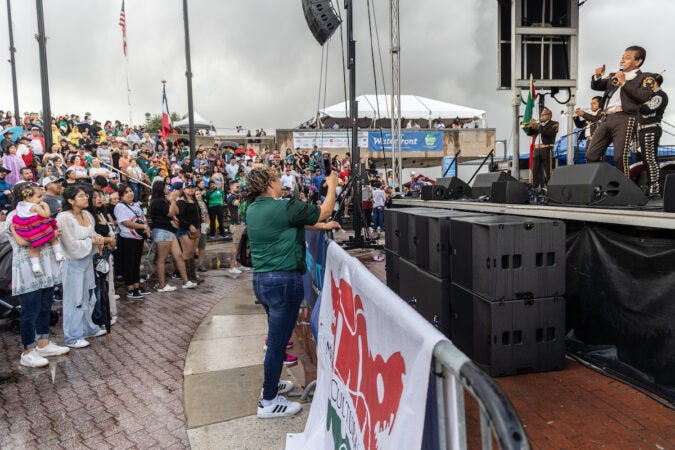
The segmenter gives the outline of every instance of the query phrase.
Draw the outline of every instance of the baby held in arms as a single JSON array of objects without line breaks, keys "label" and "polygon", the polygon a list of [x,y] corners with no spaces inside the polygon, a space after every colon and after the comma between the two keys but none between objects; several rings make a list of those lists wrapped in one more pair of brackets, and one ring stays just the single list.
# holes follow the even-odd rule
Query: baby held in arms
[{"label": "baby held in arms", "polygon": [[40,186],[34,183],[27,183],[25,187],[20,191],[21,201],[17,204],[16,213],[11,221],[16,233],[30,244],[29,255],[33,272],[37,276],[41,276],[43,272],[39,257],[41,247],[48,243],[52,246],[57,261],[64,261],[64,256],[55,232],[57,228],[56,221],[52,219],[49,206],[43,201],[44,191]]}]

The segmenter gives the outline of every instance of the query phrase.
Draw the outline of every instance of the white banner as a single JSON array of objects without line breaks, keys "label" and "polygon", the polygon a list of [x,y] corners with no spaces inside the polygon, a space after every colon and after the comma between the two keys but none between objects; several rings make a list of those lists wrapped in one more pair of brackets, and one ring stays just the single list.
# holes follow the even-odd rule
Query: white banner
[{"label": "white banner", "polygon": [[[319,149],[351,148],[351,130],[321,130],[317,131],[293,131],[294,148],[312,149],[315,144]],[[361,148],[368,149],[368,131],[359,131],[357,145]]]},{"label": "white banner", "polygon": [[421,447],[432,352],[436,343],[446,338],[382,283],[356,259],[350,256],[332,241],[328,249],[320,313],[317,353],[317,384],[305,430],[302,434],[288,434],[286,444],[286,449],[417,449]]}]

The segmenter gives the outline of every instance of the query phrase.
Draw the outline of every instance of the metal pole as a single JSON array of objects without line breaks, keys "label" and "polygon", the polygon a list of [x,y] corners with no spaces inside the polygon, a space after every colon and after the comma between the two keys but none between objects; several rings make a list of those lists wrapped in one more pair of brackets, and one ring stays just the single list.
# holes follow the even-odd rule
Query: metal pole
[{"label": "metal pole", "polygon": [[400,36],[399,13],[399,0],[390,0],[390,25],[391,55],[392,72],[391,131],[392,175],[393,192],[396,194],[402,193],[402,187],[403,183],[402,176],[401,137],[400,70]]},{"label": "metal pole", "polygon": [[188,18],[188,4],[187,0],[183,0],[183,14],[184,18],[185,40],[186,71],[187,85],[188,110],[189,126],[189,143],[191,160],[194,161],[195,157],[195,137],[194,114],[193,106],[192,83],[191,58],[190,53],[189,25]]},{"label": "metal pole", "polygon": [[[352,0],[345,0],[345,8],[347,12],[347,30],[348,52],[349,85],[350,105],[350,120],[352,129],[351,140],[351,151],[352,161],[351,173],[352,177],[356,177],[354,184],[354,201],[360,204],[362,195],[362,165],[360,159],[360,150],[358,146],[358,105],[356,101],[355,87],[356,81],[355,50],[356,44],[353,38],[353,9]],[[362,220],[359,207],[355,207],[353,220],[354,236],[355,241],[362,240],[361,232],[362,230]]]},{"label": "metal pole", "polygon": [[36,37],[38,41],[39,49],[40,68],[42,95],[43,131],[45,143],[45,152],[51,147],[52,143],[51,114],[48,75],[47,63],[46,40],[44,21],[44,17],[43,4],[42,0],[36,0],[38,27],[38,33]]},{"label": "metal pole", "polygon": [[20,114],[18,98],[18,91],[16,71],[15,54],[16,50],[14,46],[13,29],[11,13],[11,0],[7,0],[7,8],[8,20],[10,60],[13,92],[14,113],[16,125],[19,125],[21,117]]}]

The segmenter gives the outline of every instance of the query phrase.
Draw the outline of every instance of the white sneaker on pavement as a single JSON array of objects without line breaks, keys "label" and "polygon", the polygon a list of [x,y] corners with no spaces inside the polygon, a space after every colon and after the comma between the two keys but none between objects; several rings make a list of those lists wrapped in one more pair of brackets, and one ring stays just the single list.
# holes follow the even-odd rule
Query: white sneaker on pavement
[{"label": "white sneaker on pavement", "polygon": [[[293,390],[294,386],[292,382],[288,380],[280,380],[278,384],[278,390],[277,395],[285,394]],[[263,389],[261,389],[261,399],[263,394]]]},{"label": "white sneaker on pavement", "polygon": [[107,334],[107,331],[103,328],[101,328],[98,332],[92,335],[88,336],[85,337],[89,338],[93,338],[103,336]]},{"label": "white sneaker on pavement", "polygon": [[190,280],[188,280],[188,282],[182,285],[182,288],[185,289],[192,289],[198,286],[198,284]]},{"label": "white sneaker on pavement", "polygon": [[73,348],[81,348],[88,347],[90,344],[87,340],[83,339],[78,339],[78,340],[71,344],[66,344],[68,347]]},{"label": "white sneaker on pavement", "polygon": [[32,351],[27,354],[22,354],[20,358],[20,365],[27,367],[37,368],[42,367],[49,365],[49,361],[40,355],[37,350],[33,349]]},{"label": "white sneaker on pavement", "polygon": [[238,271],[239,270],[243,272],[248,272],[252,271],[252,268],[243,266],[239,266],[241,267],[238,267]]},{"label": "white sneaker on pavement", "polygon": [[242,272],[242,271],[236,268],[236,267],[234,268],[230,268],[228,271],[229,273],[234,274],[241,274]]},{"label": "white sneaker on pavement", "polygon": [[60,356],[69,353],[70,349],[67,347],[57,345],[50,341],[49,341],[47,345],[41,348],[37,348],[37,352],[38,352],[40,356],[45,357],[56,356]]},{"label": "white sneaker on pavement", "polygon": [[285,397],[278,395],[275,399],[269,401],[263,400],[259,400],[258,404],[257,415],[260,418],[264,419],[285,417],[294,415],[298,413],[303,409],[300,403],[288,401]]},{"label": "white sneaker on pavement", "polygon": [[169,284],[165,284],[165,286],[157,289],[157,292],[161,293],[170,292],[176,291],[177,288],[176,287]]}]

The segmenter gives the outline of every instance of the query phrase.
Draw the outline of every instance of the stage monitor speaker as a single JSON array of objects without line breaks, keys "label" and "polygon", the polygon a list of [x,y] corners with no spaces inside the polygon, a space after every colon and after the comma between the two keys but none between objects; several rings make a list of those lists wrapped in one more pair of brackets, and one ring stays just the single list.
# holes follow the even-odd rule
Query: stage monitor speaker
[{"label": "stage monitor speaker", "polygon": [[555,169],[548,185],[548,196],[549,200],[563,204],[605,206],[646,205],[647,198],[637,185],[616,168],[603,162],[558,167]]},{"label": "stage monitor speaker", "polygon": [[526,184],[518,181],[498,181],[493,183],[490,196],[490,201],[494,203],[511,204],[527,204],[529,201],[529,192]]},{"label": "stage monitor speaker", "polygon": [[477,198],[485,196],[490,197],[491,195],[492,185],[494,182],[509,181],[517,181],[514,177],[507,173],[502,171],[492,172],[478,174],[471,188],[473,198]]},{"label": "stage monitor speaker", "polygon": [[456,177],[444,177],[442,178],[437,178],[435,186],[441,186],[445,187],[447,191],[446,198],[454,200],[462,198],[471,197],[472,190],[470,186],[466,183],[460,179]]},{"label": "stage monitor speaker", "polygon": [[664,212],[675,213],[675,173],[671,173],[666,175],[663,189],[663,206]]},{"label": "stage monitor speaker", "polygon": [[420,196],[421,200],[445,200],[447,196],[447,190],[444,186],[436,184],[437,185],[428,185],[422,186]]},{"label": "stage monitor speaker", "polygon": [[337,16],[332,4],[331,0],[303,0],[302,3],[303,10],[308,27],[318,42],[322,45],[328,40],[341,24],[341,20]]}]

